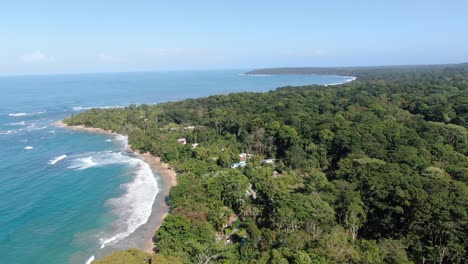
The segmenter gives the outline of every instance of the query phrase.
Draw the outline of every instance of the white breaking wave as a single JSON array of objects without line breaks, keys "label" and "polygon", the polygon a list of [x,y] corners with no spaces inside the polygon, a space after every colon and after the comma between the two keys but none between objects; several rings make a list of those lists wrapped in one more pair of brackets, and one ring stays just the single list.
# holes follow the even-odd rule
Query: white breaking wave
[{"label": "white breaking wave", "polygon": [[[126,156],[121,153],[107,152],[99,152],[87,157],[80,157],[73,160],[72,164],[69,168],[80,170],[92,167],[99,167],[114,164],[127,164],[135,168],[135,175],[132,181],[121,186],[127,191],[121,197],[109,199],[106,203],[113,208],[112,212],[117,216],[117,220],[113,224],[115,229],[112,234],[103,235],[99,240],[102,249],[108,245],[116,243],[130,235],[139,227],[147,222],[151,214],[154,201],[159,190],[157,182],[149,165],[141,160],[137,158]],[[126,140],[126,137],[122,137],[121,140]]]},{"label": "white breaking wave", "polygon": [[33,123],[31,124],[25,128],[29,131],[36,130],[42,130],[48,127],[48,126],[37,127],[36,124],[37,123]]},{"label": "white breaking wave", "polygon": [[116,105],[114,106],[104,106],[88,107],[84,107],[80,106],[72,107],[73,111],[76,111],[89,110],[94,108],[99,109],[105,109],[120,108],[124,108],[124,106]]},{"label": "white breaking wave", "polygon": [[0,131],[0,135],[8,135],[16,133],[21,130],[7,130],[5,131]]},{"label": "white breaking wave", "polygon": [[357,77],[351,76],[338,76],[341,77],[346,77],[348,78],[343,81],[345,82],[334,83],[326,84],[323,86],[332,86],[339,85],[351,82],[357,79]]},{"label": "white breaking wave", "polygon": [[119,141],[123,146],[125,150],[128,148],[128,136],[121,135],[119,134],[114,137],[116,141]]},{"label": "white breaking wave", "polygon": [[93,161],[93,156],[88,156],[90,157],[80,158],[76,159],[72,165],[67,168],[69,168],[79,170],[83,170],[94,166],[98,164],[97,163]]},{"label": "white breaking wave", "polygon": [[68,156],[66,155],[60,155],[62,156],[58,156],[50,160],[48,164],[53,165],[60,161],[61,160],[65,159]]},{"label": "white breaking wave", "polygon": [[109,139],[106,139],[105,142],[111,142],[113,140]]},{"label": "white breaking wave", "polygon": [[95,260],[95,256],[94,255],[90,257],[85,263],[86,264],[90,264]]},{"label": "white breaking wave", "polygon": [[29,114],[25,113],[10,113],[9,116],[16,117],[22,116],[26,116]]},{"label": "white breaking wave", "polygon": [[86,154],[76,156],[72,156],[73,160],[68,168],[72,169],[81,170],[87,169],[93,167],[100,167],[108,165],[117,164],[123,164],[127,163],[134,166],[138,164],[139,159],[133,158],[128,156],[124,156],[121,152],[116,153],[111,151],[104,151],[102,152],[93,152]]},{"label": "white breaking wave", "polygon": [[25,121],[21,121],[21,122],[10,123],[7,125],[12,126],[16,126],[25,125]]},{"label": "white breaking wave", "polygon": [[30,150],[34,148],[31,146],[27,146],[23,149],[28,150]]},{"label": "white breaking wave", "polygon": [[77,106],[79,107],[75,107],[71,108],[74,110],[72,111],[76,111],[87,110],[92,109],[92,107],[83,107]]},{"label": "white breaking wave", "polygon": [[323,85],[325,86],[334,86],[344,84],[342,83],[332,83],[328,84]]},{"label": "white breaking wave", "polygon": [[139,227],[147,222],[152,212],[153,203],[159,190],[156,180],[149,165],[146,163],[138,159],[128,157],[138,164],[136,174],[134,180],[124,186],[126,192],[122,197],[111,199],[107,202],[114,207],[113,212],[118,216],[118,220],[114,224],[117,228],[117,232],[115,235],[108,237],[102,237],[100,241],[102,249],[107,245],[115,243],[125,238],[134,232]]},{"label": "white breaking wave", "polygon": [[45,111],[40,111],[42,112],[35,112],[27,113],[23,112],[19,113],[10,113],[9,116],[14,117],[29,116],[41,114],[45,113]]}]

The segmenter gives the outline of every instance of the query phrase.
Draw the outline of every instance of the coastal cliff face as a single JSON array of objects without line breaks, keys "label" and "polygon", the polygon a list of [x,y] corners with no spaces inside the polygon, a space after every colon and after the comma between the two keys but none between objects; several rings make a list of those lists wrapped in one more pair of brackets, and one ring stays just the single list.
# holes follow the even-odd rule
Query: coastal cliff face
[{"label": "coastal cliff face", "polygon": [[[431,262],[461,263],[468,258],[466,245],[468,230],[468,178],[467,171],[468,65],[442,65],[411,68],[346,69],[347,75],[358,76],[357,80],[347,84],[327,87],[320,86],[287,87],[266,93],[241,93],[153,105],[132,106],[118,109],[93,109],[63,120],[67,125],[83,125],[128,134],[130,143],[135,149],[158,156],[178,172],[178,185],[172,188],[167,199],[171,210],[154,237],[156,254],[152,256],[132,250],[117,253],[96,263],[153,263],[154,259],[186,263],[250,263],[406,263],[426,261]],[[263,71],[253,73],[273,73]]]}]

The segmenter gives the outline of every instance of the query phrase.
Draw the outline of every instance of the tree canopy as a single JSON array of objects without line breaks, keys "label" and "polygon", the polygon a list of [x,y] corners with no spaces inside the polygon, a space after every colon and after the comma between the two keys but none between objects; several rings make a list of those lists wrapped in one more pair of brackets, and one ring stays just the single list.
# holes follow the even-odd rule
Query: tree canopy
[{"label": "tree canopy", "polygon": [[[102,128],[129,135],[129,143],[138,150],[158,155],[178,171],[178,185],[171,189],[169,200],[172,210],[155,236],[157,253],[166,257],[174,257],[183,263],[461,263],[468,258],[468,186],[468,143],[467,139],[468,103],[468,64],[419,68],[377,69],[364,68],[346,70],[346,74],[358,76],[357,80],[347,84],[332,86],[283,87],[266,93],[239,93],[151,105],[130,106],[122,109],[94,109],[72,116],[64,121],[68,124]],[[240,153],[248,153],[246,166],[230,167],[239,162]],[[179,144],[177,138],[186,138],[187,144]]]}]

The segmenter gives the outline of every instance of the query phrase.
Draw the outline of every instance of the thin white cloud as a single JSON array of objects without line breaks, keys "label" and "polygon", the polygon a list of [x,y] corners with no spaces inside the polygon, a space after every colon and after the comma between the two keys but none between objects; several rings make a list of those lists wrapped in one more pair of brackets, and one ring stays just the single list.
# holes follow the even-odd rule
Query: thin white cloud
[{"label": "thin white cloud", "polygon": [[103,62],[114,62],[119,61],[119,58],[107,53],[101,53],[97,55],[98,59],[99,60]]},{"label": "thin white cloud", "polygon": [[31,53],[24,54],[21,56],[21,60],[25,62],[31,63],[38,62],[53,61],[56,59],[52,56],[49,56],[44,53],[40,51],[35,51]]}]

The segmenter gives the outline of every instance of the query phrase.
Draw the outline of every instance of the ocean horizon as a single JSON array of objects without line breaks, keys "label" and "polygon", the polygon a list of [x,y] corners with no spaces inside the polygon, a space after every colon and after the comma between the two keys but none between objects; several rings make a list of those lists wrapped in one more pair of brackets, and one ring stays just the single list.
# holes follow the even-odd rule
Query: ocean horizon
[{"label": "ocean horizon", "polygon": [[237,92],[266,92],[284,86],[297,86],[313,84],[324,85],[334,85],[355,80],[349,76],[309,75],[245,75],[246,70],[199,70],[195,71],[173,71],[34,75],[0,76],[0,184],[0,247],[1,263],[87,263],[92,257],[99,258],[118,249],[141,246],[144,242],[141,234],[148,231],[143,228],[155,208],[154,201],[160,190],[162,182],[157,171],[152,171],[146,163],[133,154],[125,151],[126,138],[73,130],[57,127],[54,123],[68,116],[93,108],[124,107],[133,104],[151,104]]}]

